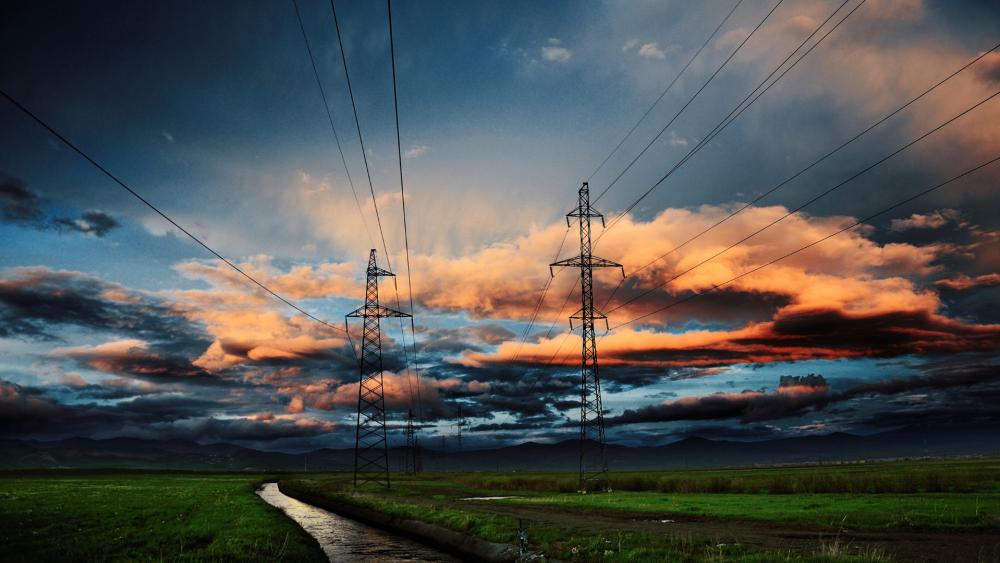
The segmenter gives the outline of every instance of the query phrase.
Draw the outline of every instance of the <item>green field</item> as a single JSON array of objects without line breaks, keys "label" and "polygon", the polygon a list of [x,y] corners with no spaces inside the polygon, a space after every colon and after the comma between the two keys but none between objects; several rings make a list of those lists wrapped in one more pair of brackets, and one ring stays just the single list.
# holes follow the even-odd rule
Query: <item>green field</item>
[{"label": "green field", "polygon": [[[423,473],[415,476],[395,475],[391,491],[368,487],[355,492],[348,474],[297,474],[281,478],[283,491],[311,494],[327,501],[365,506],[404,518],[429,522],[492,541],[515,544],[519,525],[527,530],[531,551],[566,561],[1000,561],[1000,459],[976,459],[827,466],[611,473],[614,492],[582,495],[575,492],[574,474]],[[226,473],[56,472],[0,475],[0,561],[324,561],[318,545],[294,522],[253,494],[264,476]],[[514,498],[464,500],[494,495]]]},{"label": "green field", "polygon": [[[391,491],[370,488],[354,492],[347,475],[332,475],[282,481],[285,489],[380,510],[400,517],[427,521],[493,541],[513,543],[520,521],[528,531],[532,549],[563,560],[727,560],[770,561],[909,560],[914,553],[951,559],[955,553],[976,553],[976,561],[1000,561],[1000,459],[984,459],[753,469],[668,471],[612,474],[613,493],[580,495],[576,491],[574,474],[425,474],[396,477]],[[514,498],[483,500],[462,499],[506,495]]]},{"label": "green field", "polygon": [[327,561],[317,543],[296,524],[279,511],[260,500],[254,493],[257,477],[237,475],[179,475],[129,473],[28,476],[4,476],[0,481],[0,561]]}]

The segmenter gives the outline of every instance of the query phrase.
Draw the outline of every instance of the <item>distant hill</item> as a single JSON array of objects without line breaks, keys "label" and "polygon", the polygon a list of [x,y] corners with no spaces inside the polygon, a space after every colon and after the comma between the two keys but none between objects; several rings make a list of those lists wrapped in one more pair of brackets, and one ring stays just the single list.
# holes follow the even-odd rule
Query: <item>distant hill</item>
[{"label": "distant hill", "polygon": [[[652,447],[608,446],[609,465],[615,470],[814,463],[910,457],[936,457],[962,455],[1000,455],[1000,425],[948,428],[908,428],[867,436],[840,433],[754,442],[725,441],[691,437],[667,445]],[[123,438],[100,440],[74,438],[58,441],[0,440],[0,469],[59,468],[87,469],[104,468],[180,470],[248,471],[314,471],[351,470],[354,453],[349,449],[324,449],[298,454],[262,451],[225,443],[203,444],[187,441],[163,441]],[[510,447],[450,453],[424,448],[423,462],[425,471],[572,471],[578,462],[578,441],[568,440],[549,444],[529,442]],[[394,468],[400,458],[400,451],[392,449],[389,456]]]}]

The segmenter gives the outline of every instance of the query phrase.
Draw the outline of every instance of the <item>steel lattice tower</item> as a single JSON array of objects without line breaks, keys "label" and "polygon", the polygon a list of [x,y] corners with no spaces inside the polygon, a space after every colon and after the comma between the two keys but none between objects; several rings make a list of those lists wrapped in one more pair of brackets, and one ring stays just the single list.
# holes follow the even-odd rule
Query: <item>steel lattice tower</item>
[{"label": "steel lattice tower", "polygon": [[411,408],[408,413],[405,431],[406,442],[403,453],[403,472],[410,474],[414,474],[420,471],[420,456],[419,447],[413,422],[413,412]]},{"label": "steel lattice tower", "polygon": [[345,326],[348,318],[363,318],[363,336],[361,350],[354,470],[354,487],[370,482],[382,484],[388,488],[390,484],[383,385],[382,355],[380,333],[380,319],[386,317],[410,317],[410,315],[378,305],[378,278],[395,275],[378,267],[376,261],[376,250],[372,248],[366,274],[366,297],[364,306],[346,315]]},{"label": "steel lattice tower", "polygon": [[605,434],[594,319],[607,319],[605,315],[595,310],[593,295],[593,268],[608,267],[622,268],[624,278],[623,265],[592,255],[591,231],[590,218],[599,217],[604,226],[604,217],[591,206],[588,183],[584,182],[578,193],[578,207],[567,215],[567,224],[571,227],[571,218],[579,219],[580,255],[550,264],[550,274],[554,275],[553,267],[574,267],[580,269],[581,294],[581,309],[570,317],[570,326],[573,330],[573,319],[581,320],[582,330],[580,447],[579,488],[583,493],[589,490],[606,490],[608,483]]}]

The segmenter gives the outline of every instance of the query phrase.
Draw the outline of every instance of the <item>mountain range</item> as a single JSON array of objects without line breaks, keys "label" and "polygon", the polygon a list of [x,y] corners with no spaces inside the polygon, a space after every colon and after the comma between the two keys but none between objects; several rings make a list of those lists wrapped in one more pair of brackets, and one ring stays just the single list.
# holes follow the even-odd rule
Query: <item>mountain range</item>
[{"label": "mountain range", "polygon": [[[911,427],[865,436],[837,433],[752,442],[720,440],[691,437],[661,446],[628,446],[609,444],[607,450],[609,466],[617,470],[630,470],[815,463],[902,458],[983,455],[1000,455],[1000,426],[985,425],[977,427]],[[161,441],[132,438],[93,439],[72,438],[58,441],[0,440],[0,469],[139,469],[217,471],[320,471],[350,470],[353,466],[353,449],[322,449],[301,453],[263,451],[226,443],[203,444],[176,440]],[[423,469],[429,471],[570,471],[576,469],[579,457],[579,441],[569,440],[555,443],[528,442],[508,447],[451,452],[425,448],[422,453]],[[402,456],[402,449],[392,448],[388,453],[394,470]]]}]

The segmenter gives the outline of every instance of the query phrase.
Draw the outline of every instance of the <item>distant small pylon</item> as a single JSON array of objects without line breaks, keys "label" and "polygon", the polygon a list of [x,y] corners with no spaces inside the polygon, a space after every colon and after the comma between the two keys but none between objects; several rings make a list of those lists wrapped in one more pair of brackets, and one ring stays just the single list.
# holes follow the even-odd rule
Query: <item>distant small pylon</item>
[{"label": "distant small pylon", "polygon": [[411,408],[408,413],[405,431],[406,441],[403,454],[403,472],[409,474],[414,474],[420,472],[422,468],[419,444],[413,422],[413,412]]}]

